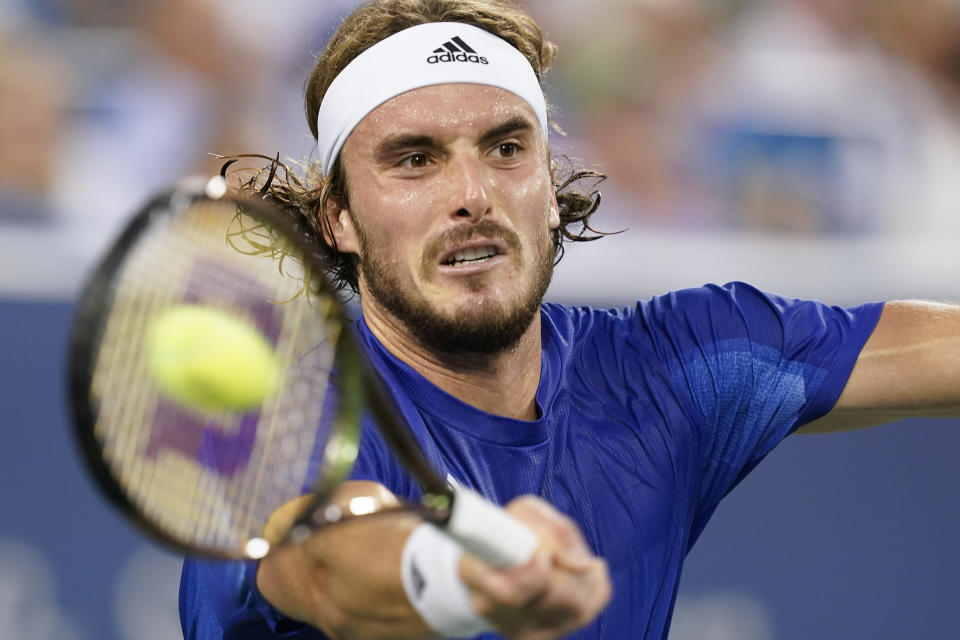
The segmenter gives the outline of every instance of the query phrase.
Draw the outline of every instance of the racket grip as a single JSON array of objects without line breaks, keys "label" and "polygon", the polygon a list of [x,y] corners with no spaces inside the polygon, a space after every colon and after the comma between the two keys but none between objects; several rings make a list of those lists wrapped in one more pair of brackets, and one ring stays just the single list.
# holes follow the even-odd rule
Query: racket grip
[{"label": "racket grip", "polygon": [[472,490],[460,488],[455,492],[451,515],[445,527],[446,532],[465,548],[493,566],[500,567],[520,566],[526,564],[532,557],[539,544],[539,539],[533,531],[502,509]]}]

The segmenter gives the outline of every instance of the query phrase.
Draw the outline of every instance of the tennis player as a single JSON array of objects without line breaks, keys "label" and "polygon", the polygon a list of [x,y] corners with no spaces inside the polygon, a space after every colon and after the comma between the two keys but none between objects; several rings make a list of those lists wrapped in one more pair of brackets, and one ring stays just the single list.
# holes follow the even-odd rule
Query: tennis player
[{"label": "tennis player", "polygon": [[[334,279],[358,292],[363,315],[355,329],[432,463],[453,483],[472,487],[506,507],[539,534],[545,545],[527,567],[493,570],[413,516],[381,517],[330,528],[253,564],[185,562],[181,590],[182,624],[187,639],[508,637],[528,640],[554,638],[659,639],[667,634],[683,561],[722,498],[784,437],[801,428],[819,431],[864,426],[911,415],[956,415],[960,400],[960,309],[934,303],[894,302],[843,309],[771,295],[742,283],[678,291],[614,312],[541,303],[563,240],[590,238],[595,199],[576,189],[582,170],[561,175],[548,150],[548,111],[539,81],[556,52],[529,17],[503,0],[379,0],[354,12],[332,38],[310,77],[306,98],[308,120],[318,142],[315,184],[292,177],[270,183],[273,196],[322,231]],[[418,492],[372,429],[367,429],[346,495],[371,495],[385,503]],[[276,522],[290,517],[292,505],[276,513]]]}]

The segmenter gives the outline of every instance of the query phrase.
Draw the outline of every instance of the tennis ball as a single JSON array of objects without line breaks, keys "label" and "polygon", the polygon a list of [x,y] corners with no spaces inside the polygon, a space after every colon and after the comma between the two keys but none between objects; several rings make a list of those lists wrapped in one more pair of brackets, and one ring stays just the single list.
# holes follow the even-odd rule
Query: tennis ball
[{"label": "tennis ball", "polygon": [[211,411],[250,411],[261,405],[279,386],[281,367],[273,347],[258,329],[249,321],[222,310],[196,305],[179,305],[166,310],[156,318],[149,333],[147,349],[148,368],[161,392],[180,404],[195,409]]}]

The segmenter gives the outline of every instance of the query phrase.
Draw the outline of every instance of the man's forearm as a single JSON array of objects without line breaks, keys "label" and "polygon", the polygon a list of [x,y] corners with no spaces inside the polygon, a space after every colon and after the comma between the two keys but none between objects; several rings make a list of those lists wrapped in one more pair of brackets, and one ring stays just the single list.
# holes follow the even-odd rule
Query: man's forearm
[{"label": "man's forearm", "polygon": [[933,302],[911,301],[897,301],[886,304],[877,325],[860,354],[835,408],[826,416],[802,428],[802,432],[822,432],[863,427],[916,416],[945,417],[960,416],[960,306]]},{"label": "man's forearm", "polygon": [[[262,560],[257,575],[257,587],[270,603],[284,615],[319,628],[332,638],[392,638],[411,639],[435,637],[410,604],[404,592],[399,573],[400,559],[406,539],[420,523],[419,518],[404,512],[347,522],[316,532],[305,542],[278,549]],[[345,503],[355,496],[374,496],[385,505],[396,503],[396,498],[379,484],[368,482],[348,482],[343,485],[334,500]],[[288,526],[300,511],[302,504],[295,500],[276,512],[267,527],[277,532]]]},{"label": "man's forearm", "polygon": [[[379,640],[388,638],[408,640],[437,637],[409,601],[401,576],[401,559],[409,537],[423,522],[414,514],[400,512],[356,519],[315,532],[305,541],[278,549],[261,561],[257,577],[258,590],[280,613],[321,629],[331,638]],[[529,496],[513,500],[505,509],[536,533],[542,544],[532,561],[521,567],[496,570],[464,551],[451,579],[460,581],[468,592],[469,608],[503,633],[521,640],[528,638],[547,639],[560,637],[592,621],[610,600],[611,590],[607,564],[591,552],[576,524],[540,499]],[[378,495],[385,504],[396,499],[377,483],[346,483],[337,499],[342,501],[358,495]],[[279,509],[267,527],[281,528],[292,522],[302,505],[295,502]]]}]

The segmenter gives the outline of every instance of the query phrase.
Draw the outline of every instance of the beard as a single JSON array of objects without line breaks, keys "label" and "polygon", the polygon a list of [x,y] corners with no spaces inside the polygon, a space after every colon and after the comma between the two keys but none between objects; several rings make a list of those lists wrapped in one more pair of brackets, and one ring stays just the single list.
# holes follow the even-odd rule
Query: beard
[{"label": "beard", "polygon": [[[554,247],[548,231],[534,249],[535,256],[524,256],[519,238],[511,231],[491,221],[484,220],[470,227],[452,229],[431,243],[425,252],[420,268],[421,275],[426,279],[436,270],[437,260],[444,247],[478,236],[502,239],[521,260],[532,259],[533,276],[511,300],[495,304],[488,304],[446,315],[434,307],[411,285],[403,281],[398,270],[383,258],[389,253],[389,238],[375,241],[354,221],[363,258],[358,268],[364,279],[368,294],[410,330],[416,340],[425,347],[437,352],[455,355],[492,355],[505,351],[516,344],[533,322],[550,282],[554,267]],[[483,288],[485,275],[466,278],[466,285],[476,292]]]}]

